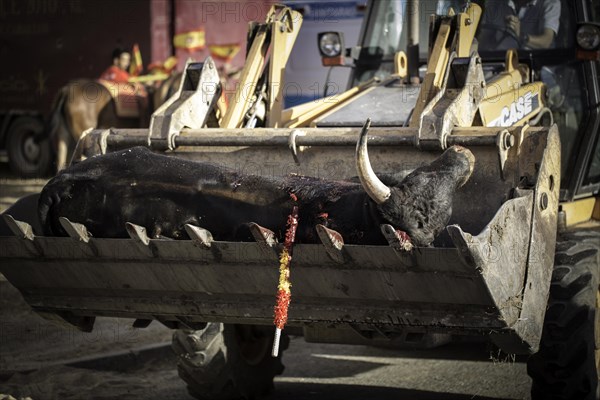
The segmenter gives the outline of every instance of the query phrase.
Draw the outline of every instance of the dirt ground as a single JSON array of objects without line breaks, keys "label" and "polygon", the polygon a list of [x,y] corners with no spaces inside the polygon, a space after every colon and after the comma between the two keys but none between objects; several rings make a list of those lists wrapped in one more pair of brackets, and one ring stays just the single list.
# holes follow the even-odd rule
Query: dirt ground
[{"label": "dirt ground", "polygon": [[[28,397],[34,400],[75,399],[87,400],[134,399],[191,400],[176,371],[176,358],[170,350],[171,331],[156,322],[141,330],[131,328],[132,321],[107,318],[98,318],[94,332],[87,334],[46,321],[31,311],[17,290],[0,276],[0,399],[9,394],[18,399]],[[360,346],[309,344],[299,337],[292,339],[290,347],[282,356],[286,369],[283,375],[276,378],[276,390],[267,400],[343,400],[363,400],[369,398],[381,400],[407,400],[528,399],[530,382],[524,362],[494,362],[485,348],[461,345],[447,347],[437,352],[410,352]],[[45,180],[22,180],[10,176],[5,165],[0,165],[0,210],[4,210],[20,196],[40,191]]]}]

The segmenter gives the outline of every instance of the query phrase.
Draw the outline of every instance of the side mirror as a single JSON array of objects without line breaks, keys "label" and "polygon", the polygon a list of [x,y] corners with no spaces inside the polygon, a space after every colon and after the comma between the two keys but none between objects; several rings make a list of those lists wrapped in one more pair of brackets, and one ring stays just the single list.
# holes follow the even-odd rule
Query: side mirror
[{"label": "side mirror", "polygon": [[323,66],[343,66],[345,63],[345,58],[344,54],[345,50],[343,32],[323,32],[318,34],[318,44]]}]

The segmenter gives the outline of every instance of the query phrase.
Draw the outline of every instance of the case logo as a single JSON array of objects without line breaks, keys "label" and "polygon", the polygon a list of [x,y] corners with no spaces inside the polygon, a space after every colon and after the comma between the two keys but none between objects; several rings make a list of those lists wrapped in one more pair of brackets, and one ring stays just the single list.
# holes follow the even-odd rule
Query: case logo
[{"label": "case logo", "polygon": [[508,106],[503,107],[499,117],[489,123],[488,126],[497,127],[505,127],[514,125],[517,122],[521,120],[538,108],[539,104],[539,94],[537,93],[528,92],[521,96]]}]

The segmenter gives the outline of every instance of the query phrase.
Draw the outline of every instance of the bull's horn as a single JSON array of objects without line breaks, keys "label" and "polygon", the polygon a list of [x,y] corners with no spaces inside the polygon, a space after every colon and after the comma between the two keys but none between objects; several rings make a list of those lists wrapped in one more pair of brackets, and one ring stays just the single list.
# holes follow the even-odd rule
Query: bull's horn
[{"label": "bull's horn", "polygon": [[390,196],[391,192],[389,188],[377,177],[372,168],[369,159],[367,147],[367,134],[372,120],[367,119],[360,134],[356,149],[356,167],[359,178],[364,189],[371,199],[378,204],[384,203]]}]

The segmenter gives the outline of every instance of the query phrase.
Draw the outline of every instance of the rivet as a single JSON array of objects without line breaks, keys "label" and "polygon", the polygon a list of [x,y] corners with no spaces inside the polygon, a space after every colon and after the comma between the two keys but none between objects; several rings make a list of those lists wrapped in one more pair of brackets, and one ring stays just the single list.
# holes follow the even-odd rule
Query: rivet
[{"label": "rivet", "polygon": [[547,209],[549,200],[548,197],[547,193],[543,192],[540,196],[540,206],[541,210],[543,210]]}]

